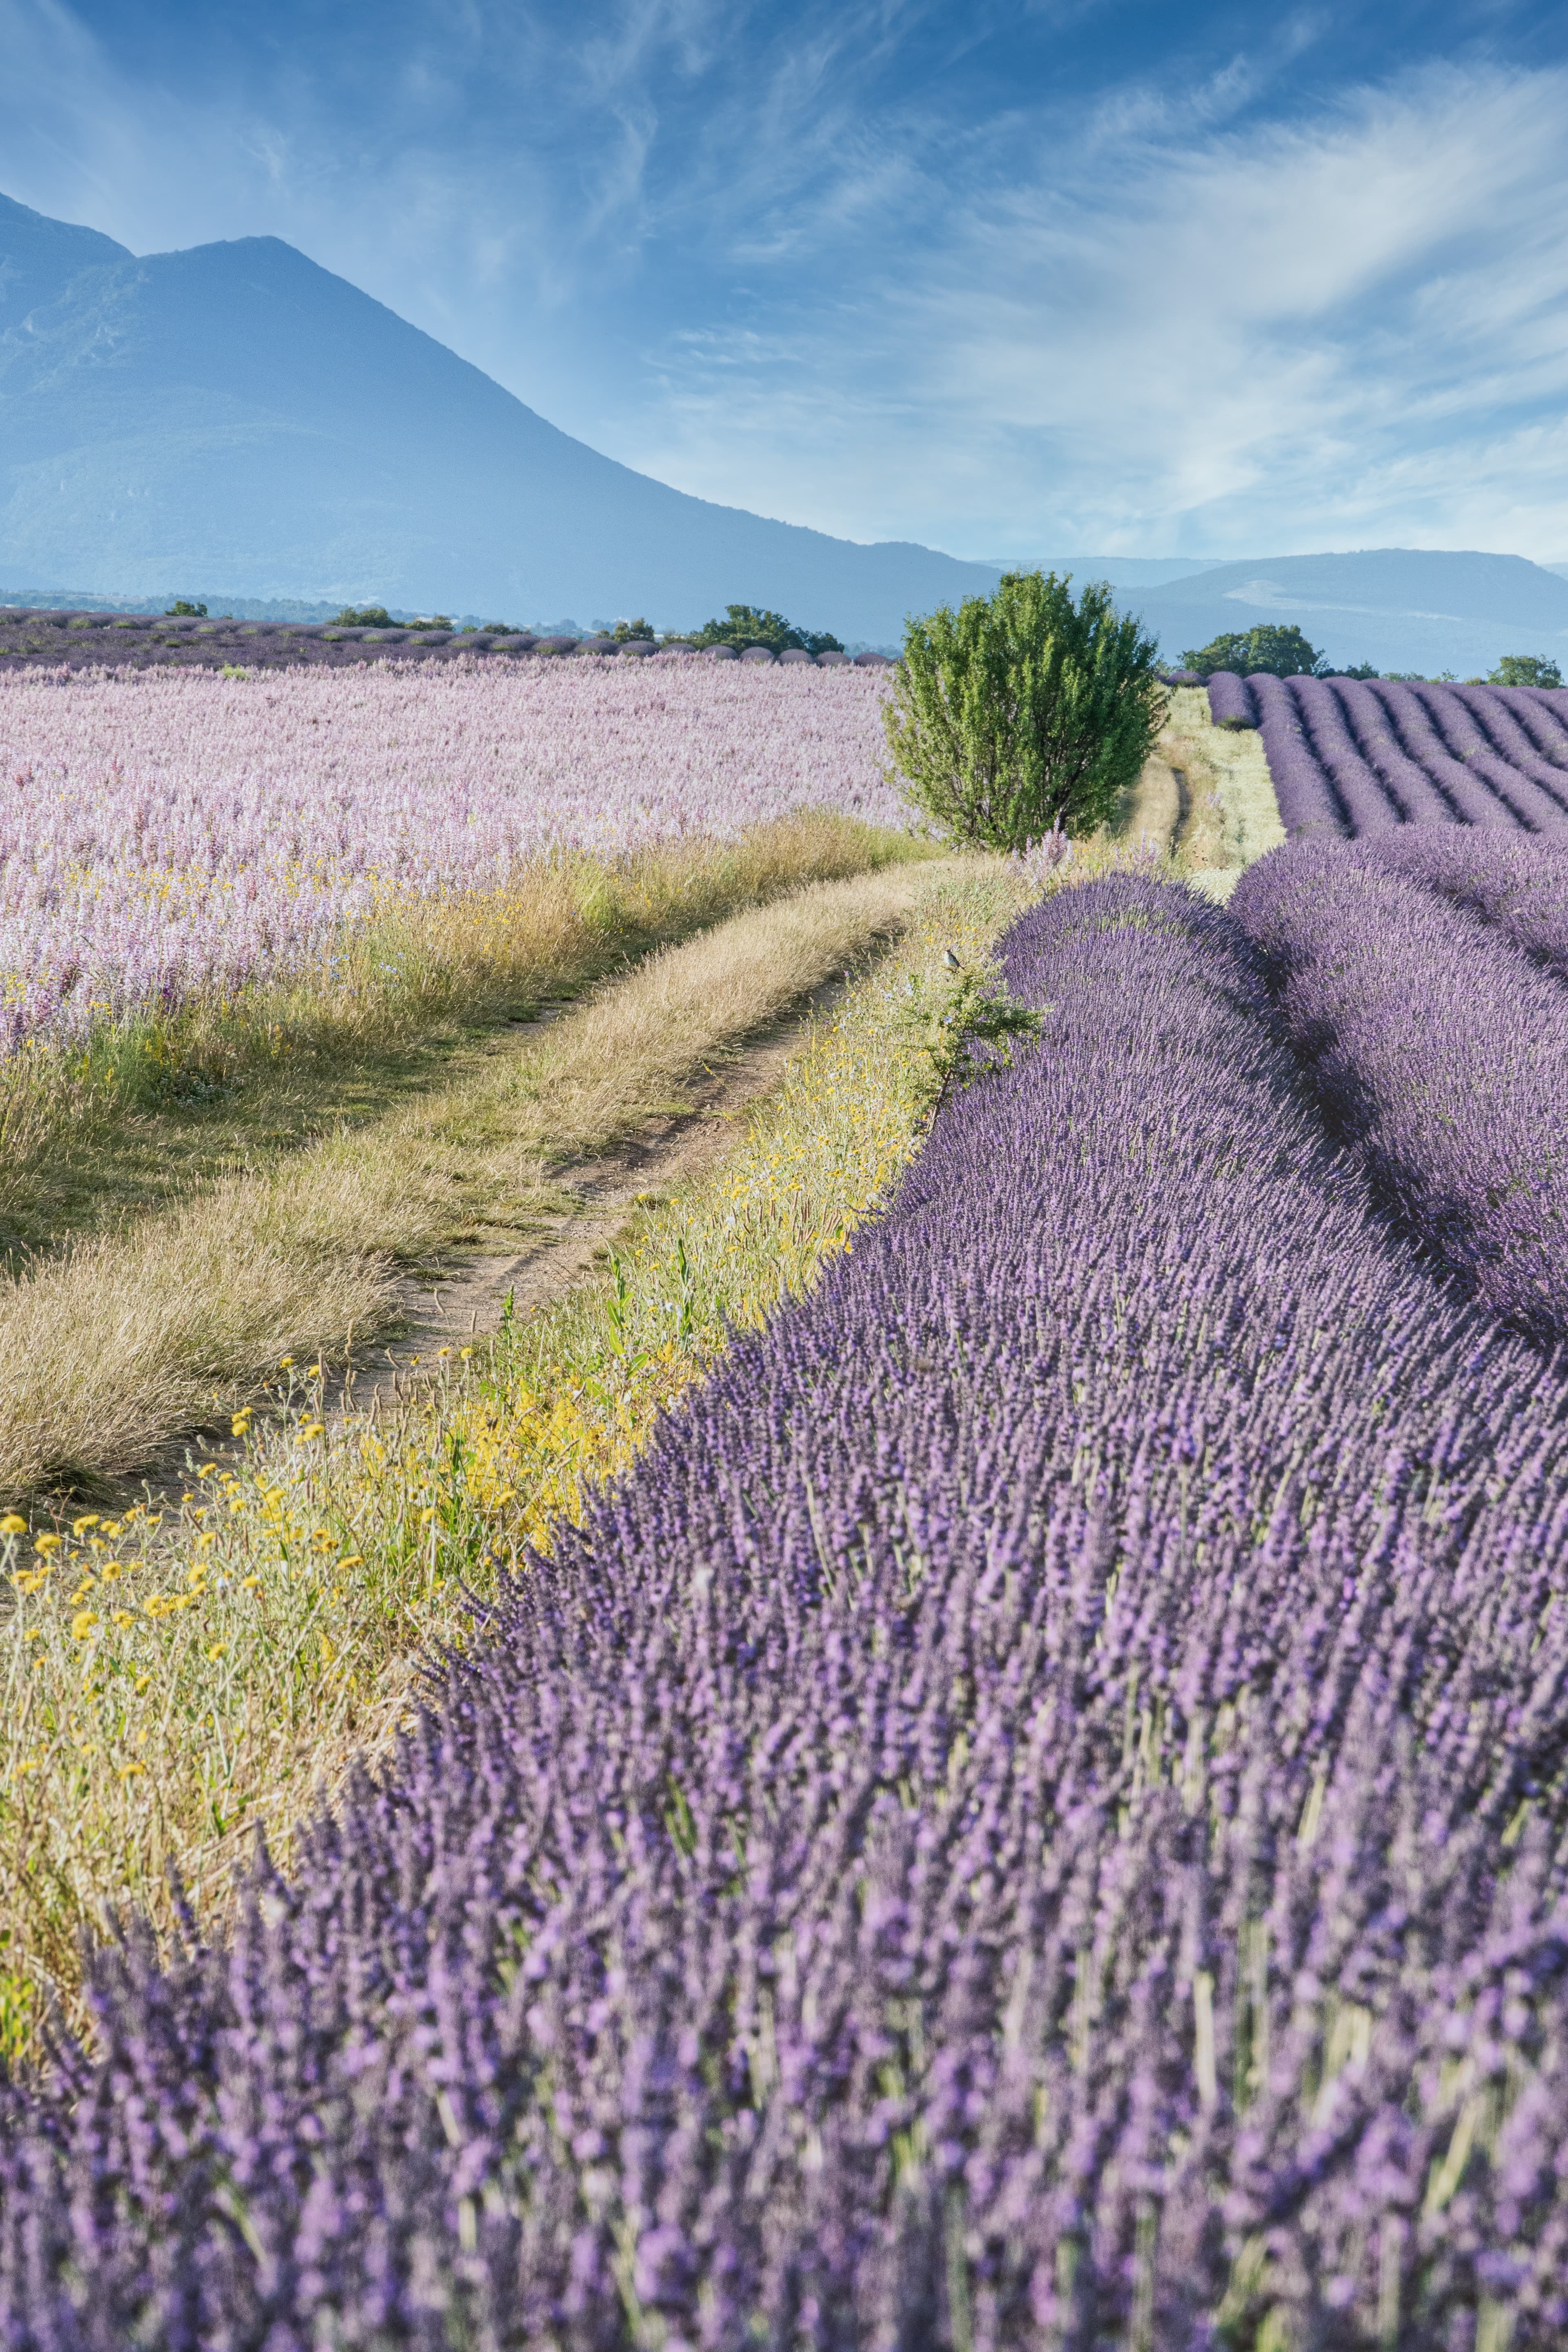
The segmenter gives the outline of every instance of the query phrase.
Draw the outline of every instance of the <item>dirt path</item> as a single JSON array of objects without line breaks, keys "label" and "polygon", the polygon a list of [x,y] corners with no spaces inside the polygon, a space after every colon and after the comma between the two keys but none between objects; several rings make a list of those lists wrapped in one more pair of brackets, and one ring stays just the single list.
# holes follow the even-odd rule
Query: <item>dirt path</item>
[{"label": "dirt path", "polygon": [[847,983],[841,977],[826,984],[768,1031],[714,1057],[711,1067],[686,1087],[692,1108],[679,1115],[649,1119],[638,1135],[610,1152],[560,1169],[556,1179],[578,1204],[552,1227],[520,1249],[504,1255],[457,1251],[444,1274],[409,1278],[403,1286],[404,1330],[343,1368],[328,1394],[329,1419],[338,1420],[409,1394],[436,1370],[443,1348],[453,1350],[496,1329],[509,1292],[519,1318],[538,1312],[593,1271],[601,1255],[621,1236],[639,1202],[705,1170],[741,1137],[745,1112],[777,1084],[791,1058],[807,1043],[813,1027],[842,998]]}]

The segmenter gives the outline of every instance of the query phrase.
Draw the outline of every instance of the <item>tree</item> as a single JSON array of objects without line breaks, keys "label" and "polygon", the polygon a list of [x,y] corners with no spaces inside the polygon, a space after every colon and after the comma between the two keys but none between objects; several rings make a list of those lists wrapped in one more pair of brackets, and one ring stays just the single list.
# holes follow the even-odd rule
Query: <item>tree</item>
[{"label": "tree", "polygon": [[727,606],[725,620],[711,620],[682,640],[698,646],[731,645],[742,651],[747,646],[763,646],[776,653],[797,648],[815,655],[826,651],[843,651],[841,642],[832,634],[803,631],[776,612],[732,604]]},{"label": "tree", "polygon": [[1110,816],[1120,794],[1135,781],[1158,730],[1165,707],[1155,640],[1114,609],[1108,585],[1089,583],[1075,605],[1069,579],[1036,572],[1005,574],[991,599],[973,598],[906,625],[903,658],[883,715],[890,757],[923,812],[964,845],[1015,851],[1060,826],[1072,835],[1089,832]]},{"label": "tree", "polygon": [[1560,665],[1550,657],[1505,654],[1485,682],[1494,685],[1514,688],[1526,687],[1557,688],[1563,687],[1563,681]]},{"label": "tree", "polygon": [[184,599],[176,599],[165,611],[165,617],[208,617],[208,609],[205,602],[190,602]]},{"label": "tree", "polygon": [[1245,632],[1221,635],[1204,648],[1183,653],[1181,665],[1206,677],[1218,671],[1230,671],[1241,676],[1266,673],[1281,677],[1325,675],[1331,668],[1326,657],[1310,646],[1299,627],[1262,625]]},{"label": "tree", "polygon": [[394,625],[386,607],[372,604],[360,608],[347,606],[342,609],[336,616],[334,625],[366,627],[385,627]]},{"label": "tree", "polygon": [[646,618],[640,616],[629,621],[623,619],[616,622],[613,634],[616,643],[645,642],[654,639],[655,633]]}]

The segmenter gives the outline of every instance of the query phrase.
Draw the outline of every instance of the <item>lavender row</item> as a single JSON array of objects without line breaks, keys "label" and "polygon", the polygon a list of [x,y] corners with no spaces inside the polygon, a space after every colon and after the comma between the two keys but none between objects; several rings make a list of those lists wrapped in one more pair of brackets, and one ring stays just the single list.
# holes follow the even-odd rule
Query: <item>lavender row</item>
[{"label": "lavender row", "polygon": [[10,2099],[0,2143],[0,2303],[17,2352],[374,2347],[998,2347],[1277,2343],[1557,2346],[1568,2326],[1568,1903],[1561,1846],[1568,1731],[1568,1398],[1559,1369],[1430,1282],[1391,1238],[1302,1103],[1240,933],[1184,893],[1121,877],[1061,894],[1024,920],[1009,949],[1013,987],[1050,1009],[1040,1049],[951,1105],[887,1219],[809,1301],[736,1348],[629,1475],[507,1591],[471,1663],[451,1664],[383,1782],[361,1781],[302,1838],[293,1881],[258,1871],[226,1945],[162,1968],[134,1934],[92,1969],[98,2042]]},{"label": "lavender row", "polygon": [[[1263,957],[1287,1031],[1310,1066],[1312,1085],[1330,1125],[1360,1156],[1378,1193],[1405,1228],[1496,1311],[1546,1340],[1568,1335],[1568,992],[1468,912],[1404,874],[1380,836],[1376,848],[1291,843],[1243,875],[1231,910]],[[1531,859],[1555,867],[1560,861],[1531,845]],[[1482,851],[1513,846],[1488,835]],[[1430,836],[1420,832],[1410,842],[1418,854]]]},{"label": "lavender row", "polygon": [[1568,826],[1568,693],[1344,679],[1238,677],[1221,673],[1209,681],[1211,713],[1216,725],[1259,727],[1287,831],[1297,835],[1363,835],[1407,824],[1442,824],[1551,835]]},{"label": "lavender row", "polygon": [[1380,861],[1402,875],[1479,916],[1534,961],[1564,979],[1568,977],[1568,844],[1551,846],[1521,835],[1477,835],[1453,828],[1383,837],[1375,850]]}]

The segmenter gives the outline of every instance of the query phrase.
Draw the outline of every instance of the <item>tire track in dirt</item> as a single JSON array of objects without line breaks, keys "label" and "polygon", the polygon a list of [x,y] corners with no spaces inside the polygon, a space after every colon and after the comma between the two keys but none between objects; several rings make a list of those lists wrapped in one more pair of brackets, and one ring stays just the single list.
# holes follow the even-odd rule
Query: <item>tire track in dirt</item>
[{"label": "tire track in dirt", "polygon": [[388,1405],[416,1391],[439,1370],[441,1349],[452,1350],[494,1333],[509,1292],[519,1318],[537,1313],[595,1272],[604,1252],[622,1237],[641,1201],[712,1166],[743,1133],[746,1113],[777,1085],[790,1061],[809,1041],[815,1026],[840,1002],[848,982],[843,975],[825,984],[763,1034],[717,1055],[685,1088],[690,1108],[653,1119],[611,1151],[553,1171],[554,1181],[577,1204],[551,1229],[508,1254],[454,1251],[446,1272],[410,1276],[402,1284],[404,1327],[397,1338],[347,1363],[328,1391],[328,1418],[335,1422]]}]

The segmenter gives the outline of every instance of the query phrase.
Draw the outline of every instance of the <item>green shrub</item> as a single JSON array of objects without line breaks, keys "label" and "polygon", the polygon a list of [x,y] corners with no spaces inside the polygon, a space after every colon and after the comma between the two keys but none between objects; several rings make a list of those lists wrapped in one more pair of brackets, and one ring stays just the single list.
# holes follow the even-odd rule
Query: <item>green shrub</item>
[{"label": "green shrub", "polygon": [[165,617],[208,617],[208,609],[205,604],[176,599],[165,611]]},{"label": "green shrub", "polygon": [[731,604],[726,607],[727,618],[709,620],[697,633],[684,633],[681,641],[700,646],[726,644],[742,650],[750,646],[764,646],[775,654],[795,648],[816,655],[825,651],[843,651],[841,642],[831,634],[804,631],[780,614],[769,610]]},{"label": "green shrub", "polygon": [[1548,657],[1505,654],[1485,682],[1506,687],[1562,688],[1563,681],[1559,663]]},{"label": "green shrub", "polygon": [[349,606],[342,608],[335,617],[334,625],[365,627],[386,627],[394,625],[386,607],[373,604],[359,608]]},{"label": "green shrub", "polygon": [[1133,618],[1118,615],[1105,583],[1089,583],[1075,604],[1068,579],[1035,572],[1005,575],[991,599],[973,598],[907,624],[902,661],[883,714],[890,758],[923,814],[965,845],[1017,851],[1059,826],[1071,835],[1089,832],[1112,816],[1118,798],[1136,779],[1161,725],[1166,701],[1156,669],[1157,646]]},{"label": "green shrub", "polygon": [[1181,665],[1207,677],[1216,672],[1228,671],[1242,676],[1267,672],[1279,677],[1326,675],[1330,668],[1327,658],[1312,647],[1298,626],[1258,625],[1247,631],[1220,635],[1205,648],[1184,652]]}]

